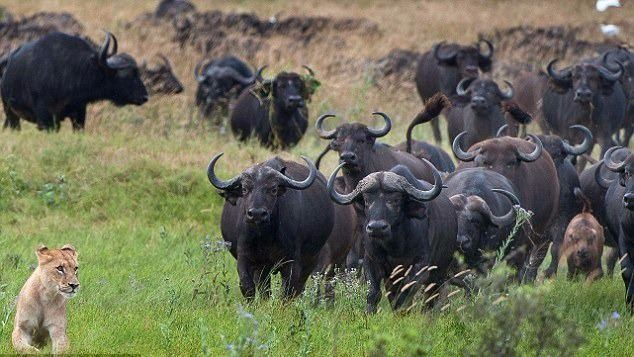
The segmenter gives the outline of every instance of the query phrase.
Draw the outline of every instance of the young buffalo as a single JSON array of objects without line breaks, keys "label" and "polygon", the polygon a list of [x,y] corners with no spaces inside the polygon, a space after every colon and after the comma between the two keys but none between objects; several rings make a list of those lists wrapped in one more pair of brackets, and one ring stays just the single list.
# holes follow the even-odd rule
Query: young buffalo
[{"label": "young buffalo", "polygon": [[572,219],[566,230],[560,256],[567,258],[568,272],[568,277],[571,278],[582,272],[588,280],[593,280],[603,276],[603,272],[601,264],[601,258],[603,250],[604,238],[604,234],[603,227],[592,214],[588,198],[583,195],[580,188],[576,188],[574,191],[575,196],[583,202],[583,211]]}]

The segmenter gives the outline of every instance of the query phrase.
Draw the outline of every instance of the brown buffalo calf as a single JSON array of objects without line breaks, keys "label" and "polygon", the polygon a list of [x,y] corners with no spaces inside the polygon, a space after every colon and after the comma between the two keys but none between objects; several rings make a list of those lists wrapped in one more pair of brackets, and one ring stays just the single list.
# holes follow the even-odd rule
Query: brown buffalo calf
[{"label": "brown buffalo calf", "polygon": [[602,226],[591,213],[590,205],[588,199],[582,194],[580,188],[574,190],[575,195],[583,202],[583,211],[572,219],[566,230],[562,247],[560,257],[566,257],[568,266],[568,277],[572,278],[581,273],[585,274],[589,281],[602,277],[603,273],[601,263],[604,241],[604,232]]}]

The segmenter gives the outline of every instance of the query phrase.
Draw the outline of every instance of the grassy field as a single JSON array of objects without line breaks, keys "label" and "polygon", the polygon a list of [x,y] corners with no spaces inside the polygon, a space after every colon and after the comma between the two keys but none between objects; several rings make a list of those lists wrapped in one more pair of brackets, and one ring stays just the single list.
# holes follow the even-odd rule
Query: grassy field
[{"label": "grassy field", "polygon": [[[107,103],[90,106],[85,133],[72,134],[67,121],[59,134],[40,133],[26,122],[21,132],[0,131],[0,354],[12,352],[10,338],[13,325],[14,300],[36,261],[34,250],[40,242],[54,248],[70,242],[79,250],[81,291],[69,304],[69,335],[72,353],[137,353],[149,355],[491,355],[634,355],[634,320],[626,313],[621,277],[605,278],[593,285],[566,281],[563,273],[556,279],[522,287],[504,284],[503,268],[478,283],[482,293],[470,300],[458,294],[447,300],[445,310],[395,315],[383,301],[381,312],[371,317],[364,314],[365,286],[351,276],[342,278],[334,308],[315,302],[315,283],[311,283],[304,297],[285,304],[277,298],[246,304],[239,293],[234,260],[221,244],[218,224],[223,202],[206,181],[204,169],[211,156],[221,150],[226,153],[218,167],[225,178],[275,154],[251,144],[238,145],[230,135],[223,135],[199,120],[193,106],[194,81],[190,72],[200,55],[187,48],[181,52],[161,36],[137,44],[138,36],[122,24],[153,8],[155,1],[122,1],[0,0],[13,14],[27,14],[37,11],[69,11],[82,21],[91,35],[100,39],[100,28],[112,28],[120,39],[120,47],[138,56],[161,52],[171,54],[176,71],[187,87],[184,95],[154,98],[144,107],[115,108]],[[260,16],[300,14],[363,16],[381,23],[382,43],[364,43],[352,48],[363,58],[387,53],[393,46],[422,50],[438,39],[472,41],[477,32],[521,22],[540,25],[584,22],[596,16],[591,7],[577,8],[574,1],[501,1],[415,2],[361,1],[345,5],[335,2],[322,2],[317,6],[301,2],[230,1],[218,4],[198,1],[199,8],[258,12]],[[393,144],[403,140],[405,123],[421,108],[417,96],[410,91],[384,91],[370,86],[361,74],[346,82],[339,76],[321,78],[324,84],[310,108],[313,115],[332,109],[350,119],[369,121],[367,113],[380,108],[394,116],[397,125],[385,140]],[[311,129],[297,148],[279,154],[296,160],[302,153],[314,158],[324,145]],[[272,63],[274,68],[299,65],[303,59],[290,55],[290,63]],[[327,68],[328,58],[307,59],[318,70]],[[633,14],[630,10],[609,15],[618,20]],[[335,159],[331,156],[324,167],[327,175],[334,166]],[[420,128],[417,137],[430,138],[427,128]],[[468,30],[456,19],[466,19]]]}]

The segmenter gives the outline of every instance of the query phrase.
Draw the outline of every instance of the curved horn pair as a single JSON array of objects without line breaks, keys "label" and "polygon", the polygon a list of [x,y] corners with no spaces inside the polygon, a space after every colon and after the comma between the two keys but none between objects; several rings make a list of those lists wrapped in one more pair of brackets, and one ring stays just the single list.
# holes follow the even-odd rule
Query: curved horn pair
[{"label": "curved horn pair", "polygon": [[[385,125],[381,128],[376,128],[366,127],[371,136],[378,138],[387,135],[391,129],[392,122],[388,115],[382,112],[374,112],[371,114],[380,116],[384,119]],[[319,117],[316,122],[315,127],[318,134],[322,139],[333,139],[337,133],[337,129],[329,130],[323,129],[323,122],[328,118],[333,117],[337,117],[333,114],[324,114]]]},{"label": "curved horn pair", "polygon": [[[278,171],[276,171],[278,178],[283,182],[283,186],[297,190],[304,190],[311,186],[317,176],[317,169],[311,160],[304,156],[302,158],[308,166],[309,170],[309,174],[307,178],[302,181],[294,180]],[[228,180],[222,180],[217,177],[215,173],[215,164],[224,153],[221,152],[213,157],[208,166],[207,173],[208,178],[211,184],[218,189],[223,190],[229,189],[235,186],[241,179],[241,175],[238,175]]]},{"label": "curved horn pair", "polygon": [[[417,201],[423,202],[432,200],[439,195],[443,187],[441,175],[430,162],[425,159],[420,159],[431,168],[434,178],[434,185],[428,190],[422,190],[417,188],[403,177],[399,176],[401,179],[396,181],[400,187],[397,188],[408,194],[409,197]],[[335,181],[338,173],[345,164],[341,163],[331,175],[328,181],[327,188],[331,198],[335,202],[341,205],[346,205],[350,204],[369,186],[366,180],[369,176],[360,181],[352,192],[348,194],[341,194],[336,191],[335,186]]]},{"label": "curved horn pair", "polygon": [[[480,148],[470,152],[465,152],[461,147],[461,141],[463,136],[468,133],[463,131],[455,138],[452,145],[452,149],[456,157],[462,161],[468,162],[473,161],[480,151]],[[538,137],[532,134],[527,135],[536,146],[532,153],[524,153],[516,149],[516,154],[522,161],[527,162],[531,162],[536,160],[540,157],[543,150],[543,145],[541,141]],[[498,130],[498,134],[501,132]]]}]

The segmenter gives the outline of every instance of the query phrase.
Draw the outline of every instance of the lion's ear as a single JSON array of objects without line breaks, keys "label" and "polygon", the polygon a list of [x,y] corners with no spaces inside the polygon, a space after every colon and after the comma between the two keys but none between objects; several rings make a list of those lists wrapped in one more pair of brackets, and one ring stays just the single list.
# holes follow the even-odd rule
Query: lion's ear
[{"label": "lion's ear", "polygon": [[69,252],[75,257],[76,257],[78,253],[77,252],[75,248],[71,245],[69,244],[67,244],[63,246],[62,245],[61,250]]},{"label": "lion's ear", "polygon": [[41,245],[37,248],[36,253],[37,257],[39,262],[46,260],[49,255],[49,250],[46,246],[42,245]]}]

